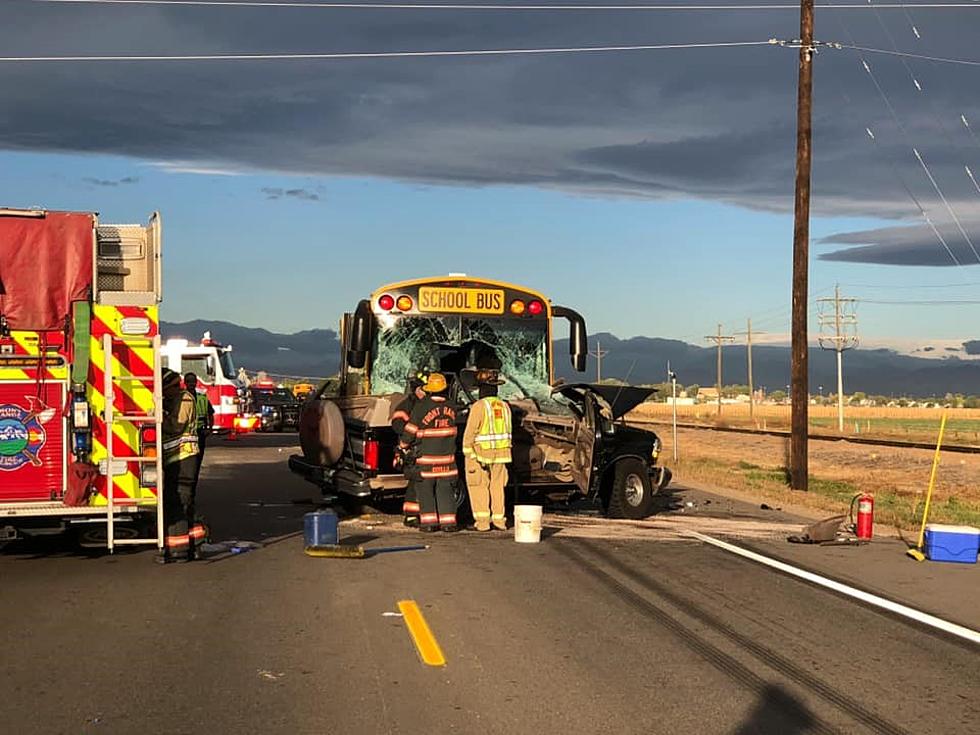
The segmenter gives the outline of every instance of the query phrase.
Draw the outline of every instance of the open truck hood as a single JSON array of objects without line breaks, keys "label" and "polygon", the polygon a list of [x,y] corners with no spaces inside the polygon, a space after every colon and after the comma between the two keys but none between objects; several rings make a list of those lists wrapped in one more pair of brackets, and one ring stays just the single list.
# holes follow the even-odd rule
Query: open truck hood
[{"label": "open truck hood", "polygon": [[653,388],[644,388],[633,386],[624,386],[600,384],[577,383],[561,385],[553,391],[573,400],[577,398],[577,393],[586,390],[599,396],[610,405],[613,419],[619,419],[634,408],[642,403],[650,396],[658,391]]}]

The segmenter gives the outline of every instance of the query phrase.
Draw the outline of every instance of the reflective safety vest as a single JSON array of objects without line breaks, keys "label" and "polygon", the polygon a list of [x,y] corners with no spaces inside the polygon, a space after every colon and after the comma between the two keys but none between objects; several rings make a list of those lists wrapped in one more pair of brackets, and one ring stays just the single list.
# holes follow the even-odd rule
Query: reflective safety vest
[{"label": "reflective safety vest", "polygon": [[499,397],[491,396],[481,399],[477,402],[482,405],[482,420],[473,439],[472,448],[468,451],[464,448],[465,454],[472,454],[481,464],[502,464],[511,462],[512,436],[512,417],[509,405]]},{"label": "reflective safety vest", "polygon": [[206,393],[195,393],[195,404],[197,419],[196,423],[198,431],[202,431],[208,428],[208,416],[210,405]]},{"label": "reflective safety vest", "polygon": [[[184,391],[181,395],[180,403],[178,407],[178,416],[169,418],[164,423],[165,429],[162,446],[163,454],[163,465],[171,464],[188,458],[197,455],[199,451],[197,431],[196,401],[190,393]],[[189,403],[190,415],[181,426],[179,412],[187,410]],[[177,429],[171,434],[165,430],[171,428]]]}]

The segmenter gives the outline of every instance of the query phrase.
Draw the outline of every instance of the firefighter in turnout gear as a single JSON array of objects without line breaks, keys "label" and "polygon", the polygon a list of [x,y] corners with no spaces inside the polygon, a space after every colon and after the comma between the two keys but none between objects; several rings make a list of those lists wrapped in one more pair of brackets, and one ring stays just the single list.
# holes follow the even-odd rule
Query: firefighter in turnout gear
[{"label": "firefighter in turnout gear", "polygon": [[164,418],[162,425],[162,443],[164,472],[163,495],[163,507],[166,535],[164,553],[159,559],[160,563],[189,561],[193,559],[195,542],[203,541],[204,527],[194,523],[194,488],[197,465],[198,448],[196,403],[193,394],[181,388],[181,376],[176,372],[164,370],[162,380]]},{"label": "firefighter in turnout gear", "polygon": [[448,532],[457,531],[456,507],[454,485],[458,473],[455,459],[457,430],[456,422],[457,406],[447,396],[447,381],[442,373],[431,373],[423,388],[426,394],[415,406],[404,428],[406,439],[399,444],[403,452],[415,444],[417,457],[418,479],[416,487],[420,511],[420,527],[422,531],[432,532],[441,529]]},{"label": "firefighter in turnout gear", "polygon": [[198,380],[196,374],[189,371],[184,377],[184,383],[186,390],[194,396],[197,421],[198,450],[194,486],[196,491],[205,452],[207,439],[211,432],[213,426],[214,410],[208,399],[206,392],[197,392]]},{"label": "firefighter in turnout gear", "polygon": [[[416,484],[419,480],[415,454],[411,450],[403,451],[400,447],[395,459],[400,463],[407,481],[407,485],[403,505],[403,521],[406,526],[418,526],[420,509],[416,489]],[[405,428],[417,403],[426,396],[422,388],[427,379],[421,372],[409,379],[408,392],[405,398],[395,406],[390,419],[392,427],[402,443],[411,445],[412,437],[405,434]]]},{"label": "firefighter in turnout gear", "polygon": [[498,396],[498,386],[503,383],[497,370],[478,370],[476,377],[480,398],[471,406],[463,437],[463,451],[465,459],[465,475],[471,507],[477,531],[490,531],[491,525],[498,530],[506,530],[505,502],[504,491],[508,478],[507,464],[512,461],[512,415],[509,405]]}]

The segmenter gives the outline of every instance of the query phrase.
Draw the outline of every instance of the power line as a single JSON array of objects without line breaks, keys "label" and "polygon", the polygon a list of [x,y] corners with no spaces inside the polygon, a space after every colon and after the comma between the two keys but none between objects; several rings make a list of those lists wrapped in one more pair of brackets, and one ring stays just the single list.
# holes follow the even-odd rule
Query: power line
[{"label": "power line", "polygon": [[[695,4],[679,5],[657,4],[621,4],[617,5],[585,4],[510,4],[488,3],[459,4],[423,3],[385,3],[301,2],[294,0],[135,0],[32,0],[38,3],[65,4],[188,6],[317,9],[427,10],[528,11],[739,11],[798,10],[799,4],[770,3],[750,4]],[[913,4],[909,7],[925,9],[975,9],[980,7],[973,3],[938,3]],[[820,9],[853,10],[868,10],[870,5],[854,3],[826,3],[815,6]],[[905,9],[905,3],[884,3],[874,6],[880,9]]]},{"label": "power line", "polygon": [[826,45],[832,48],[854,50],[865,53],[870,53],[923,60],[942,63],[971,66],[980,66],[980,60],[960,59],[948,57],[943,57],[899,51],[883,49],[848,44],[834,43],[827,43]]},{"label": "power line", "polygon": [[0,56],[0,63],[33,62],[61,62],[154,61],[166,62],[175,61],[255,61],[278,60],[327,60],[399,58],[536,55],[586,53],[719,48],[729,48],[773,45],[771,41],[743,41],[739,42],[719,42],[613,46],[470,50],[318,53],[221,54],[171,55],[84,55],[62,56]]},{"label": "power line", "polygon": [[[858,50],[860,62],[872,81],[881,98],[907,144],[911,146],[912,151],[940,199],[979,263],[980,256],[973,243],[932,173],[929,167],[915,146],[911,144],[910,138],[895,109],[864,55],[860,47],[852,45],[846,47]],[[919,208],[921,213],[956,265],[962,265],[952,252],[947,243],[910,190],[906,186],[906,191],[913,199]],[[868,127],[867,131],[870,137],[875,140],[873,132]],[[830,44],[834,47],[845,47],[840,44]],[[842,27],[849,36],[850,34],[841,22]]]},{"label": "power line", "polygon": [[899,305],[922,306],[970,305],[975,305],[980,304],[980,300],[878,300],[860,299],[861,303],[880,305]]}]

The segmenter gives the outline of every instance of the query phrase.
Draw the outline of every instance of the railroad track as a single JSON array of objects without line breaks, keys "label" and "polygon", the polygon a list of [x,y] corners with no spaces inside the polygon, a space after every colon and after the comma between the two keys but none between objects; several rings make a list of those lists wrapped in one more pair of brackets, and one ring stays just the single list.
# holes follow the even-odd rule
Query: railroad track
[{"label": "railroad track", "polygon": [[[810,433],[809,439],[817,441],[835,442],[901,448],[935,450],[935,444],[926,442],[919,442],[849,436],[847,437]],[[786,438],[790,437],[790,432],[778,430],[767,430],[739,427],[727,427],[711,426],[700,424],[678,423],[677,428],[733,433],[770,436]],[[944,444],[942,448],[944,452],[971,454],[980,454],[980,446]],[[639,425],[646,425],[671,426],[671,422],[657,419],[629,419],[627,423]]]}]

